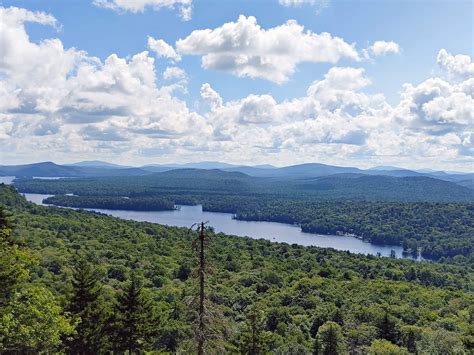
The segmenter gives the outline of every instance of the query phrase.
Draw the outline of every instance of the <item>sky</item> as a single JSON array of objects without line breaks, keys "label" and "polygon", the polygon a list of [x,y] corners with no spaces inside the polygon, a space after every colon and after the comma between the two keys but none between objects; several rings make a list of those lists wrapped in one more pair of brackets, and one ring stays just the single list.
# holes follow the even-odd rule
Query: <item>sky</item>
[{"label": "sky", "polygon": [[278,166],[313,162],[365,168],[381,165],[465,171],[474,171],[474,124],[473,1],[406,1],[266,0],[257,1],[155,0],[34,0],[16,1],[0,0],[0,164],[16,164],[46,161],[65,163],[96,159],[130,165],[216,161],[245,165],[270,164]]}]

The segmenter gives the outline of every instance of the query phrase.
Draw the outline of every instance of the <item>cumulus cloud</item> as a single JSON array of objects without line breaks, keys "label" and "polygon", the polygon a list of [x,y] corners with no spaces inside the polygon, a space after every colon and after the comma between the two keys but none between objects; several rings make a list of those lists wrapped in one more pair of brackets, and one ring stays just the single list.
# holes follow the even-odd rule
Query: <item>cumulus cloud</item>
[{"label": "cumulus cloud", "polygon": [[180,79],[185,79],[186,77],[186,72],[182,69],[178,67],[167,67],[163,73],[163,77],[165,80]]},{"label": "cumulus cloud", "polygon": [[369,47],[363,51],[366,58],[372,57],[376,57],[385,55],[390,54],[397,54],[401,51],[399,44],[395,42],[391,41],[376,41]]},{"label": "cumulus cloud", "polygon": [[181,56],[176,53],[173,47],[164,41],[165,40],[159,39],[157,40],[150,36],[148,38],[148,48],[154,52],[159,57],[163,57],[171,59],[176,61],[180,61],[181,60]]},{"label": "cumulus cloud", "polygon": [[472,129],[474,120],[474,100],[472,95],[464,92],[466,86],[448,82],[440,78],[431,78],[418,85],[406,84],[402,93],[402,99],[399,105],[399,117],[408,125],[421,131],[424,131],[431,135],[439,136],[449,133]]},{"label": "cumulus cloud", "polygon": [[470,56],[466,55],[456,55],[454,56],[448,53],[445,49],[441,49],[438,54],[437,59],[437,63],[443,70],[447,72],[450,77],[456,79],[465,80],[474,77],[474,63],[471,62]]},{"label": "cumulus cloud", "polygon": [[[117,148],[120,152],[127,143],[132,150],[136,141],[151,145],[156,137],[179,137],[191,132],[206,131],[207,125],[203,118],[189,110],[186,103],[173,96],[174,87],[157,87],[154,60],[146,51],[124,59],[113,53],[104,61],[74,49],[65,49],[59,39],[48,39],[35,43],[30,40],[25,30],[24,21],[34,21],[50,25],[55,24],[54,18],[48,15],[12,8],[6,9],[0,8],[0,26],[8,26],[6,31],[1,31],[2,55],[0,59],[0,122],[2,127],[0,139],[7,139],[6,148],[10,148],[20,155],[22,150],[38,151],[54,149],[65,152],[76,151],[98,151]],[[42,139],[46,136],[54,136],[47,142]]]},{"label": "cumulus cloud", "polygon": [[209,83],[206,83],[201,86],[200,93],[202,99],[206,102],[210,104],[211,108],[216,108],[222,106],[223,101],[220,95],[213,89]]},{"label": "cumulus cloud", "polygon": [[195,30],[187,37],[176,42],[177,53],[202,56],[202,67],[231,73],[240,77],[262,78],[278,83],[282,83],[288,80],[295,70],[297,65],[302,62],[324,62],[335,63],[344,58],[358,60],[359,56],[353,45],[347,43],[342,39],[325,32],[320,34],[307,31],[295,21],[291,20],[282,25],[268,29],[262,29],[257,23],[256,18],[252,16],[246,17],[241,15],[236,22],[229,22],[215,29]]},{"label": "cumulus cloud", "polygon": [[144,12],[146,8],[150,8],[157,11],[163,8],[171,8],[178,7],[179,9],[180,17],[185,21],[191,20],[192,10],[192,0],[94,0],[93,4],[97,6],[117,11],[128,11],[133,13]]}]

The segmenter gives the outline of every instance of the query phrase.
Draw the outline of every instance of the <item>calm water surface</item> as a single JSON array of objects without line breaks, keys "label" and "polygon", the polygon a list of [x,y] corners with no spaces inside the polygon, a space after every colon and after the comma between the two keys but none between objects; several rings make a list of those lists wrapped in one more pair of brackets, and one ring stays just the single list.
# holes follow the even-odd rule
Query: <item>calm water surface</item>
[{"label": "calm water surface", "polygon": [[[239,236],[247,236],[256,239],[265,239],[276,242],[284,242],[290,244],[297,244],[305,246],[314,246],[331,248],[356,253],[375,255],[379,253],[384,256],[390,256],[391,249],[395,251],[397,257],[402,257],[402,246],[384,246],[372,244],[353,237],[346,236],[324,235],[309,233],[303,233],[299,227],[283,223],[243,221],[233,219],[232,214],[202,211],[202,206],[182,206],[178,210],[170,211],[133,211],[98,209],[87,209],[89,210],[103,213],[124,219],[138,221],[143,221],[181,227],[190,227],[195,223],[203,221],[209,221],[209,225],[213,227],[216,232]],[[24,193],[24,195],[28,200],[37,204],[43,205],[42,200],[52,195]]]}]

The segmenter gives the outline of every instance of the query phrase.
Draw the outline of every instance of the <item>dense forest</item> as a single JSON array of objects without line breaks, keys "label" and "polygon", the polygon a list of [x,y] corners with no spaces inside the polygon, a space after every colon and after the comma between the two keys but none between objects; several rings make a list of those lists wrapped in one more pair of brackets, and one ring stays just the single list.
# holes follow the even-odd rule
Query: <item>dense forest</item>
[{"label": "dense forest", "polygon": [[71,194],[85,196],[151,196],[170,193],[185,194],[193,193],[203,195],[223,194],[244,196],[297,198],[301,200],[338,200],[345,199],[369,201],[424,202],[474,202],[474,190],[449,182],[428,177],[409,177],[371,176],[356,174],[340,174],[309,179],[273,178],[254,177],[238,172],[227,172],[218,170],[182,169],[134,177],[113,176],[97,178],[47,180],[35,179],[16,179],[15,184],[19,191],[24,192],[51,194]]},{"label": "dense forest", "polygon": [[[274,243],[213,233],[209,226],[206,249],[209,268],[206,272],[206,353],[275,354],[468,354],[474,350],[473,320],[474,316],[474,283],[472,263],[456,265],[357,255],[326,249]],[[198,260],[194,244],[196,232],[186,228],[167,227],[155,224],[122,220],[92,212],[38,206],[28,202],[11,188],[0,184],[0,263],[0,352],[88,353],[123,352],[195,353],[198,311],[195,300],[198,293],[196,275]]]},{"label": "dense forest", "polygon": [[[174,204],[201,204],[206,211],[234,213],[236,218],[243,220],[270,221],[296,224],[300,225],[303,231],[323,234],[350,233],[373,243],[402,245],[406,253],[417,254],[429,259],[462,262],[464,257],[474,263],[474,204],[473,191],[448,182],[424,177],[412,177],[362,176],[354,174],[343,174],[313,179],[276,179],[251,177],[242,173],[213,170],[201,170],[185,169],[132,178],[122,177],[50,180],[24,179],[16,180],[15,185],[19,191],[60,195],[46,199],[46,203],[69,207],[122,209],[133,210],[155,210],[172,209]],[[67,196],[69,192],[79,196]]]}]

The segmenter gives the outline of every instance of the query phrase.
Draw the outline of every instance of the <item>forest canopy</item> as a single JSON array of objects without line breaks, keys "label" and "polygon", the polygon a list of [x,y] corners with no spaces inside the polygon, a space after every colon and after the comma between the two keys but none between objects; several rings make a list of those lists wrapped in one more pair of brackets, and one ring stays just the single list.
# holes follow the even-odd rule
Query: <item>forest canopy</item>
[{"label": "forest canopy", "polygon": [[[1,278],[5,284],[1,290],[10,290],[2,296],[0,344],[2,351],[122,352],[128,349],[145,351],[184,352],[194,351],[196,308],[189,301],[197,293],[194,274],[197,258],[192,246],[195,233],[186,228],[167,227],[150,223],[127,221],[91,212],[38,206],[28,202],[10,187],[0,186],[0,202],[2,206],[2,226],[1,270],[13,276],[9,279]],[[215,336],[208,344],[210,352],[249,353],[254,350],[278,353],[323,351],[377,353],[382,349],[395,349],[399,352],[444,354],[443,349],[454,349],[457,355],[473,350],[472,322],[474,285],[472,265],[445,264],[349,254],[329,249],[275,243],[209,232],[208,260],[212,270],[207,279],[208,306],[222,316],[208,324]],[[28,343],[15,329],[27,329],[30,335]]]}]

